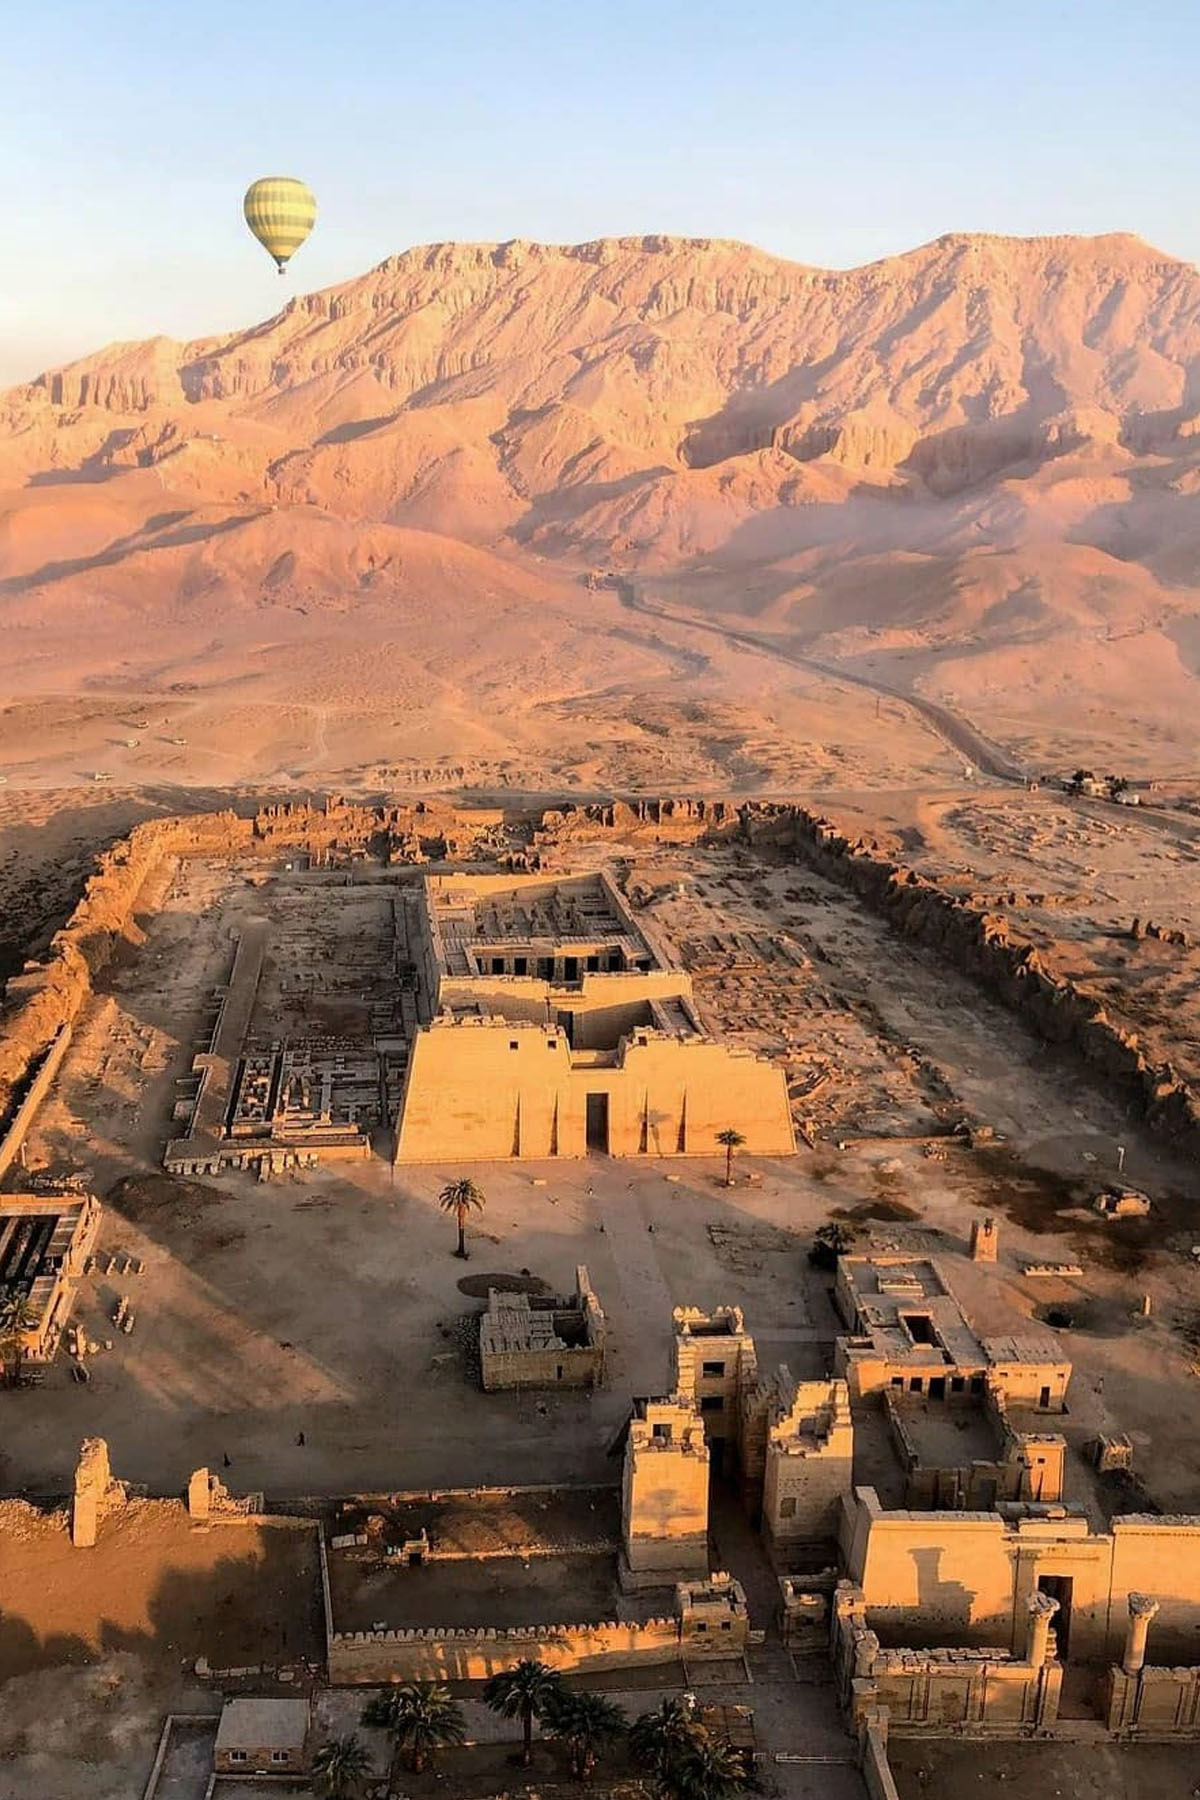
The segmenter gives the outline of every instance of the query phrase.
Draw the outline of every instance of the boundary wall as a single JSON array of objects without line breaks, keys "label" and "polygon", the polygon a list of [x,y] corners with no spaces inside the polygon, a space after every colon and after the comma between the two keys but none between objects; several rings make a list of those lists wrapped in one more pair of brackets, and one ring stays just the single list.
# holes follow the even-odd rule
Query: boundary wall
[{"label": "boundary wall", "polygon": [[[1191,1155],[1200,1154],[1200,1100],[1168,1062],[1148,1058],[1135,1036],[1110,1018],[1101,999],[1049,968],[1045,953],[1000,915],[971,899],[952,895],[929,878],[887,857],[866,840],[847,837],[828,819],[796,804],[665,798],[552,809],[535,814],[534,850],[569,853],[572,843],[620,838],[652,842],[741,841],[794,858],[853,893],[904,936],[926,945],[998,998],[1046,1040],[1075,1050],[1098,1084],[1134,1104],[1150,1126]],[[237,855],[259,848],[268,853],[304,839],[304,819],[280,807],[250,820],[230,811],[145,821],[98,856],[81,898],[44,959],[8,981],[0,1024],[0,1125],[10,1132],[41,1061],[49,1055],[64,1025],[71,1023],[130,922],[145,880],[164,858],[174,855]]]},{"label": "boundary wall", "polygon": [[588,1672],[678,1661],[683,1654],[680,1621],[670,1618],[654,1618],[642,1623],[615,1621],[593,1624],[484,1629],[398,1630],[331,1634],[329,1649],[329,1678],[332,1684],[375,1684],[422,1679],[481,1680],[527,1657],[564,1672]]},{"label": "boundary wall", "polygon": [[886,857],[865,840],[848,838],[829,820],[797,806],[750,806],[743,811],[743,830],[747,841],[791,853],[816,871],[851,891],[902,935],[937,950],[945,960],[992,993],[1047,1041],[1075,1050],[1101,1084],[1135,1102],[1148,1124],[1191,1154],[1200,1154],[1200,1098],[1183,1082],[1169,1062],[1155,1063],[1141,1050],[1137,1037],[1110,1018],[1101,999],[1051,970],[1041,950],[999,914],[943,890],[932,880]]}]

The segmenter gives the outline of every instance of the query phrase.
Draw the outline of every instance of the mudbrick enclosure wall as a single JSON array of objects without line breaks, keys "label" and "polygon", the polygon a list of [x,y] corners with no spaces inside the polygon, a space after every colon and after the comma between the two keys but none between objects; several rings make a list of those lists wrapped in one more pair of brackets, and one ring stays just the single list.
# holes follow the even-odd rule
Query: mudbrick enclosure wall
[{"label": "mudbrick enclosure wall", "polygon": [[131,927],[138,900],[150,876],[166,858],[187,854],[225,856],[247,848],[254,834],[253,822],[226,812],[192,817],[152,820],[139,825],[97,857],[95,872],[87,879],[82,897],[64,927],[54,935],[47,957],[8,981],[0,1024],[0,1122],[10,1127],[26,1091],[37,1081],[39,1070],[91,991],[93,978],[107,966],[118,943]]},{"label": "mudbrick enclosure wall", "polygon": [[883,856],[862,839],[849,840],[830,821],[796,806],[744,808],[742,825],[747,839],[789,853],[854,893],[901,934],[930,947],[1001,1000],[1047,1040],[1073,1048],[1101,1082],[1136,1103],[1150,1126],[1191,1154],[1200,1153],[1200,1102],[1168,1062],[1155,1063],[1145,1056],[1135,1037],[1110,1018],[1101,1000],[1049,969],[1038,947],[1015,932],[1006,919],[941,890],[933,881]]},{"label": "mudbrick enclosure wall", "polygon": [[628,1667],[640,1662],[662,1664],[680,1656],[680,1625],[676,1619],[656,1618],[643,1623],[612,1621],[594,1624],[467,1630],[398,1630],[333,1634],[329,1648],[329,1674],[334,1684],[426,1679],[448,1680],[481,1679],[523,1657],[540,1660],[552,1667],[574,1672]]},{"label": "mudbrick enclosure wall", "polygon": [[[1100,1083],[1136,1105],[1148,1123],[1190,1155],[1200,1153],[1200,1101],[1168,1062],[1148,1059],[1135,1037],[1109,1016],[1101,1000],[1048,968],[1044,954],[1000,916],[944,891],[934,881],[888,858],[864,840],[847,838],[831,821],[794,804],[664,799],[570,807],[533,816],[520,862],[527,866],[583,840],[661,844],[735,838],[776,855],[797,859],[855,894],[902,935],[927,946],[1000,999],[1044,1038],[1075,1050]],[[9,1131],[26,1095],[130,924],[147,880],[164,859],[176,856],[270,853],[311,842],[317,829],[313,808],[274,807],[249,820],[228,812],[145,822],[101,854],[73,915],[53,939],[47,957],[9,981],[0,1022],[0,1130]],[[345,849],[365,852],[382,837],[390,860],[417,860],[427,853],[488,837],[499,850],[499,815],[431,814],[427,821],[386,809],[332,802],[320,824]],[[420,842],[423,825],[432,833],[426,850]]]}]

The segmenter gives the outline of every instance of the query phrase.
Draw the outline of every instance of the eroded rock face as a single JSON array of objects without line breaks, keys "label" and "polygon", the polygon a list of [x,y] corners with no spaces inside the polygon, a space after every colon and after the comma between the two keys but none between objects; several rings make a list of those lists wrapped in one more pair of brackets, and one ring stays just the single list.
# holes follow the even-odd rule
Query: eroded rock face
[{"label": "eroded rock face", "polygon": [[[781,453],[766,478],[778,502],[800,459],[906,475],[942,494],[998,473],[1086,448],[1135,454],[1182,440],[1200,286],[1195,270],[1130,237],[1024,239],[956,235],[856,270],[824,271],[785,261],[738,243],[653,235],[571,246],[440,244],[411,249],[341,287],[293,298],[276,317],[247,331],[182,344],[166,338],[112,346],[0,397],[0,442],[7,435],[30,473],[46,455],[45,427],[73,436],[93,456],[115,423],[175,422],[181,443],[225,414],[229,442],[269,422],[272,447],[260,446],[261,473],[302,452],[312,502],[343,510],[345,475],[377,485],[379,459],[399,465],[390,505],[429,460],[431,423],[445,419],[455,444],[477,453],[523,497],[546,499],[578,483],[630,479],[636,505],[665,471],[679,476],[774,449]],[[524,433],[547,417],[554,428],[523,451]],[[278,411],[281,395],[312,394]]]}]

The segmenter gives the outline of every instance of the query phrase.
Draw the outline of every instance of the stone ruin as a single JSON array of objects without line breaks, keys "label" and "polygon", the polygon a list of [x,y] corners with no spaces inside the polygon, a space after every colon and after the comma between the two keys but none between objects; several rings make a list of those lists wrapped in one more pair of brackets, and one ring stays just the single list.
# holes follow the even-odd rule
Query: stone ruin
[{"label": "stone ruin", "polygon": [[99,1527],[105,1518],[123,1508],[129,1498],[126,1484],[114,1478],[111,1472],[107,1442],[103,1438],[94,1437],[83,1440],[75,1473],[71,1517],[71,1539],[74,1547],[91,1547],[95,1545]]},{"label": "stone ruin", "polygon": [[189,1479],[187,1491],[187,1509],[189,1517],[196,1522],[206,1522],[213,1519],[241,1519],[263,1511],[263,1495],[254,1493],[240,1499],[233,1497],[218,1477],[204,1466],[194,1471]]}]

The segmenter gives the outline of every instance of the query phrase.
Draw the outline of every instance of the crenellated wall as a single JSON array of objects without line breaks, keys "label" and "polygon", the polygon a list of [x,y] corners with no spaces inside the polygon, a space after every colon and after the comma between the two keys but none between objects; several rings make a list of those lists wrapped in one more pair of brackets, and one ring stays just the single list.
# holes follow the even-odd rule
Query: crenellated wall
[{"label": "crenellated wall", "polygon": [[586,1672],[673,1661],[680,1655],[680,1625],[677,1619],[655,1618],[642,1623],[611,1621],[595,1624],[459,1630],[401,1630],[333,1634],[329,1647],[330,1683],[372,1683],[421,1679],[479,1680],[529,1657],[560,1671]]}]

